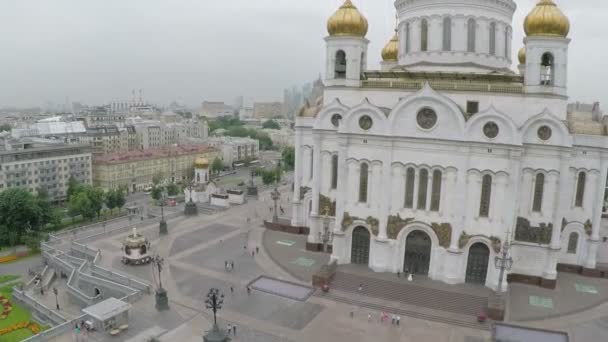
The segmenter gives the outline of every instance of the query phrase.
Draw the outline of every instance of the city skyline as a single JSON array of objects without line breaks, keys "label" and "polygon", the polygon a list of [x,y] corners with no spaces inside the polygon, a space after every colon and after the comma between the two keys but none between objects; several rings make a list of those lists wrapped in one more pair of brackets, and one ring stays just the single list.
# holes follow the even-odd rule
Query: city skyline
[{"label": "city skyline", "polygon": [[[322,38],[326,36],[326,20],[343,1],[339,0],[304,2],[288,0],[279,2],[267,0],[255,1],[236,0],[229,3],[204,1],[190,2],[131,1],[127,3],[116,1],[85,3],[69,0],[53,1],[5,1],[0,6],[4,29],[0,39],[5,52],[0,58],[0,71],[4,81],[0,87],[0,107],[36,107],[50,102],[61,104],[67,99],[90,104],[102,104],[114,101],[128,101],[132,89],[144,89],[145,98],[155,104],[168,105],[172,100],[196,109],[204,100],[231,102],[235,96],[244,95],[260,101],[282,101],[284,88],[309,82],[324,70],[324,46]],[[608,27],[600,24],[608,5],[598,0],[592,0],[582,3],[562,0],[557,3],[568,13],[572,24],[569,82],[571,101],[592,102],[608,102],[608,96],[600,91],[604,70],[595,66],[602,63],[601,54],[595,51]],[[355,0],[355,4],[368,19],[370,27],[368,37],[370,41],[368,68],[378,70],[381,49],[391,36],[395,12],[392,1]],[[519,1],[513,22],[513,71],[516,67],[516,53],[522,45],[523,19],[536,0]]]}]

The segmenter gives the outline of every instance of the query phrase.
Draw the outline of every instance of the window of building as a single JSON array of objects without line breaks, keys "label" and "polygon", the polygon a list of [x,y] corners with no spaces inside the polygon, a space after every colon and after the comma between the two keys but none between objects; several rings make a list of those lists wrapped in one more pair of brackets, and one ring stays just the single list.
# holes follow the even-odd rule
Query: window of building
[{"label": "window of building", "polygon": [[471,18],[471,19],[468,20],[467,25],[467,51],[470,52],[475,52],[476,44],[475,39],[476,41],[476,24],[475,20]]},{"label": "window of building", "polygon": [[331,166],[332,170],[331,179],[331,189],[335,189],[337,188],[338,174],[338,157],[337,155],[333,155],[332,158],[332,162]]},{"label": "window of building", "polygon": [[407,208],[413,208],[414,191],[415,175],[415,170],[412,168],[408,168],[406,172],[405,193],[405,198],[404,207]]},{"label": "window of building", "polygon": [[540,212],[542,207],[542,203],[544,188],[544,184],[545,178],[544,174],[540,173],[536,176],[535,180],[534,191],[533,201],[533,205],[532,210],[535,212]]},{"label": "window of building", "polygon": [[446,51],[450,51],[451,49],[451,18],[449,17],[445,17],[443,21],[443,50]]},{"label": "window of building", "polygon": [[421,22],[421,45],[420,50],[423,51],[427,51],[428,49],[428,21],[424,18]]},{"label": "window of building", "polygon": [[479,102],[477,101],[467,101],[466,106],[466,113],[470,115],[472,115],[478,113],[479,109]]},{"label": "window of building", "polygon": [[574,232],[572,233],[571,233],[568,240],[567,253],[574,254],[576,254],[577,251],[579,234]]},{"label": "window of building", "polygon": [[586,173],[584,172],[580,172],[578,176],[575,203],[575,207],[583,207],[584,199],[585,188],[586,178]]},{"label": "window of building", "polygon": [[362,163],[360,169],[359,195],[359,202],[367,202],[368,188],[368,173],[369,169],[368,164],[364,163]]},{"label": "window of building", "polygon": [[429,175],[428,170],[424,169],[423,168],[420,172],[419,177],[418,200],[417,205],[417,209],[426,209],[427,193],[428,181]]},{"label": "window of building", "polygon": [[310,151],[310,168],[309,173],[310,177],[308,178],[313,179],[313,170],[314,164],[313,166],[314,160],[314,151],[312,148]]},{"label": "window of building", "polygon": [[492,22],[489,27],[489,51],[490,55],[495,55],[496,53],[496,23]]},{"label": "window of building", "polygon": [[405,28],[406,32],[405,34],[406,38],[405,45],[406,53],[409,53],[411,49],[410,44],[410,24],[408,23],[407,22]]},{"label": "window of building", "polygon": [[435,170],[433,173],[432,183],[431,200],[431,205],[430,210],[433,211],[439,211],[440,205],[441,190],[442,182],[442,172],[439,170]]},{"label": "window of building", "polygon": [[342,79],[346,78],[346,55],[344,51],[339,49],[336,53],[335,64],[335,76],[334,78],[338,79]]},{"label": "window of building", "polygon": [[541,58],[541,85],[549,86],[553,85],[554,79],[554,56],[550,53],[544,53]]},{"label": "window of building", "polygon": [[489,175],[484,175],[482,179],[481,197],[480,202],[480,208],[479,217],[489,217],[489,211],[491,203],[491,197],[492,177]]}]

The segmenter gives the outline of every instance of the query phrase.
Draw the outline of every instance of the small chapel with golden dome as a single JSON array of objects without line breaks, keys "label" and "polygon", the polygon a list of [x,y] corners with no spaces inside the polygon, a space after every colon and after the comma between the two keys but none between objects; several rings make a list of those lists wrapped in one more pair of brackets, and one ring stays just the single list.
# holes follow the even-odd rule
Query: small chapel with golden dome
[{"label": "small chapel with golden dome", "polygon": [[[608,168],[608,140],[606,122],[598,113],[586,115],[568,109],[568,66],[570,22],[555,0],[540,0],[521,23],[512,23],[517,6],[514,0],[395,0],[397,23],[394,33],[387,32],[388,41],[381,51],[369,51],[367,33],[371,23],[351,0],[346,0],[327,21],[324,93],[319,102],[302,110],[296,119],[294,187],[292,225],[309,229],[307,249],[317,251],[327,250],[338,264],[361,264],[379,272],[402,272],[422,275],[451,284],[474,283],[496,289],[500,279],[494,261],[508,241],[513,262],[507,278],[554,289],[558,271],[572,270],[589,275],[598,274],[598,264],[608,262],[608,250],[601,238],[608,235],[600,223]],[[513,49],[513,25],[522,25],[527,36]],[[380,70],[368,70],[368,60],[380,59]]]}]

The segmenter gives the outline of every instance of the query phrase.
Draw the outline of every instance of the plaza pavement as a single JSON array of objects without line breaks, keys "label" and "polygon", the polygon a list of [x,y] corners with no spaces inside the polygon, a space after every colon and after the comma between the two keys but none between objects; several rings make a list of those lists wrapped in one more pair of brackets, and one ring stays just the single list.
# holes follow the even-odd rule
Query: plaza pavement
[{"label": "plaza pavement", "polygon": [[[304,249],[306,237],[264,230],[262,220],[271,218],[269,192],[262,192],[259,200],[250,200],[247,204],[219,213],[194,217],[180,216],[169,220],[169,236],[158,236],[158,223],[138,224],[138,229],[151,241],[153,251],[164,257],[163,286],[168,291],[171,311],[158,313],[154,308],[154,295],[146,296],[132,307],[130,329],[118,339],[125,341],[144,341],[155,335],[162,341],[202,341],[201,335],[211,326],[212,317],[203,304],[206,293],[210,287],[219,287],[226,295],[223,309],[219,313],[218,320],[223,327],[229,322],[238,326],[235,341],[261,342],[316,341],[403,341],[476,342],[489,340],[490,332],[402,316],[400,327],[378,321],[379,312],[313,295],[303,302],[257,291],[247,295],[246,286],[260,275],[302,284],[310,284],[310,276],[329,259],[326,254],[309,252]],[[523,324],[568,331],[576,342],[598,341],[595,337],[608,332],[608,303],[589,309],[595,302],[572,298],[572,302],[579,302],[584,311],[571,316],[564,316],[545,319],[525,302],[526,294],[551,295],[535,292],[538,288],[514,286],[511,295],[514,303],[509,312],[512,317],[524,320]],[[120,246],[129,229],[119,233],[86,239],[87,244],[102,251],[101,264],[133,275],[154,283],[151,266],[125,266],[120,261]],[[566,313],[569,304],[558,302],[562,298],[555,298],[555,310]],[[597,299],[600,304],[608,290],[604,283],[594,284],[602,294]],[[60,301],[66,313],[72,309],[60,288]],[[283,187],[282,206],[289,212],[287,187]],[[236,268],[230,272],[224,269],[225,260],[233,260]],[[41,300],[53,308],[54,296],[46,294]],[[87,340],[117,340],[96,333]],[[57,341],[71,341],[75,337],[68,333]],[[558,283],[567,286],[568,276],[561,275]],[[556,291],[555,296],[583,295]],[[251,257],[251,251],[259,246],[259,253]],[[78,232],[72,239],[87,235]],[[580,280],[573,281],[588,283],[587,278]],[[246,224],[248,216],[252,223]],[[368,314],[373,317],[368,323]],[[349,317],[352,310],[355,317]],[[229,290],[232,285],[234,294]]]}]

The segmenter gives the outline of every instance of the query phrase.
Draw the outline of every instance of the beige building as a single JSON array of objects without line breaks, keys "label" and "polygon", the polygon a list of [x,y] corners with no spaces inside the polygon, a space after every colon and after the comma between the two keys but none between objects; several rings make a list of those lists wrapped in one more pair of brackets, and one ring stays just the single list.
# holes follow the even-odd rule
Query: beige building
[{"label": "beige building", "polygon": [[164,180],[171,182],[180,182],[185,181],[192,170],[196,158],[202,156],[211,161],[219,155],[219,150],[207,145],[183,145],[181,146],[172,146],[161,148],[141,150],[101,155],[94,159],[93,170],[93,183],[107,189],[122,187],[128,188],[129,192],[140,191],[153,184],[153,177],[158,175]]},{"label": "beige building", "polygon": [[259,119],[262,118],[270,119],[271,118],[284,117],[283,103],[279,102],[258,102],[254,104],[253,110],[254,112],[254,117]]}]

